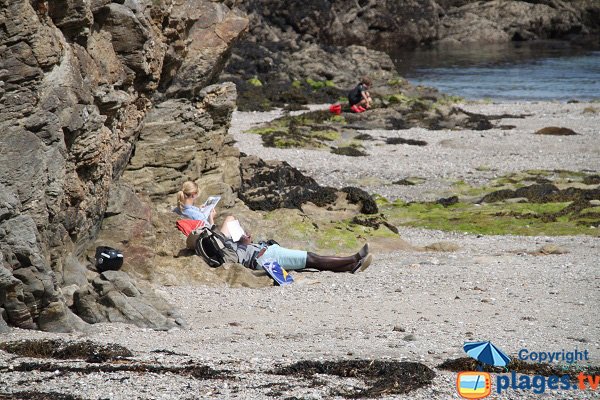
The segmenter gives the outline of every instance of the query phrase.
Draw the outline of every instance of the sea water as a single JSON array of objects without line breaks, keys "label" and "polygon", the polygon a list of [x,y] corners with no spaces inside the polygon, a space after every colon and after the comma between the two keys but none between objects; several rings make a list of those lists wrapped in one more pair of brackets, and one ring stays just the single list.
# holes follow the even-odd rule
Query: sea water
[{"label": "sea water", "polygon": [[532,43],[470,47],[438,48],[393,54],[399,72],[413,84],[435,87],[446,93],[470,99],[528,100],[557,100],[561,101],[574,100],[600,100],[600,49],[575,47],[563,42]]}]

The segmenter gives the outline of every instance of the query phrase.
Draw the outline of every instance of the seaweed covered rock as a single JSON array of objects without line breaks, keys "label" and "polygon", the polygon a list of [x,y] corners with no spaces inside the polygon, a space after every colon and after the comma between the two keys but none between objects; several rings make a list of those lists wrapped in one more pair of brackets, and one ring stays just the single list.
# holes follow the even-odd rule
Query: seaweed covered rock
[{"label": "seaweed covered rock", "polygon": [[242,182],[239,194],[240,199],[244,201],[248,207],[254,210],[272,211],[278,208],[300,208],[302,204],[309,201],[321,207],[337,201],[336,189],[319,186],[314,179],[306,176],[286,162],[276,161],[266,161],[254,156],[242,156],[240,168]]},{"label": "seaweed covered rock", "polygon": [[526,186],[515,190],[505,189],[489,193],[479,200],[479,203],[490,203],[515,198],[525,198],[529,201],[535,203],[585,201],[596,200],[600,200],[600,188],[586,189],[571,187],[562,190],[552,184],[545,183]]},{"label": "seaweed covered rock", "polygon": [[324,207],[332,205],[337,201],[340,194],[344,193],[349,203],[360,205],[360,212],[369,214],[378,213],[377,206],[371,195],[361,189],[353,187],[347,187],[339,191],[333,188],[320,186],[313,178],[306,176],[301,172],[284,161],[265,161],[255,156],[245,156],[241,156],[241,176],[242,182],[239,194],[240,199],[244,201],[247,206],[254,210],[271,211],[280,208],[292,208],[301,209],[303,204],[310,202],[319,207]]}]

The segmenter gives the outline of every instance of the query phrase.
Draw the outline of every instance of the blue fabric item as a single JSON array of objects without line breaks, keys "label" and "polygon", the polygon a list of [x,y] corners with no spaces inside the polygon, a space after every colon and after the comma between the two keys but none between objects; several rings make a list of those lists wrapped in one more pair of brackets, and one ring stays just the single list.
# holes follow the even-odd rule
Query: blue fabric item
[{"label": "blue fabric item", "polygon": [[277,286],[282,286],[288,285],[294,282],[292,276],[275,261],[267,261],[263,265],[262,263],[262,268],[271,276]]},{"label": "blue fabric item", "polygon": [[258,264],[260,265],[270,259],[275,260],[283,268],[287,270],[297,270],[306,268],[307,252],[301,250],[287,249],[275,244],[268,247],[264,254],[257,259]]},{"label": "blue fabric item", "polygon": [[466,342],[463,347],[464,351],[471,357],[483,363],[495,366],[506,366],[510,362],[510,358],[501,350],[490,342],[488,341],[483,341],[481,342]]},{"label": "blue fabric item", "polygon": [[182,216],[189,219],[196,220],[201,220],[208,224],[208,218],[198,207],[191,205],[183,205],[182,208],[175,208],[173,211]]}]

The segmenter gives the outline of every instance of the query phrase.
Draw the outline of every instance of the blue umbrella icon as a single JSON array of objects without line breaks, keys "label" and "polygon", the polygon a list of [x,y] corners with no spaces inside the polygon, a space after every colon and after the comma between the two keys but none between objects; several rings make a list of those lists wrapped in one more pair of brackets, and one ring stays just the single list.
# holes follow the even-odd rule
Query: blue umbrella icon
[{"label": "blue umbrella icon", "polygon": [[510,362],[510,358],[501,350],[489,341],[483,341],[479,342],[466,342],[463,347],[464,351],[471,357],[483,363],[501,367],[506,366]]}]

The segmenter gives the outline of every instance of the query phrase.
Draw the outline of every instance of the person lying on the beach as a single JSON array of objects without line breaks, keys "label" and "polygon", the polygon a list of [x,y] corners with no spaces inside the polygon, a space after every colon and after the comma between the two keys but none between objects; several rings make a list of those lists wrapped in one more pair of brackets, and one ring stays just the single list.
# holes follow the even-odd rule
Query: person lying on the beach
[{"label": "person lying on the beach", "polygon": [[369,246],[367,242],[358,252],[350,256],[324,256],[302,250],[284,248],[278,244],[273,244],[269,245],[263,242],[253,243],[250,234],[244,236],[237,242],[233,242],[238,256],[238,262],[246,267],[253,269],[261,269],[264,262],[271,260],[275,260],[283,268],[287,270],[301,270],[307,268],[316,269],[322,271],[345,272],[355,273],[359,271],[363,271],[369,266],[372,261],[372,256],[369,252]]},{"label": "person lying on the beach", "polygon": [[368,90],[371,86],[372,82],[370,78],[366,76],[363,76],[359,84],[353,89],[349,92],[348,97],[349,102],[351,111],[356,113],[360,113],[366,111],[366,109],[370,108],[372,100]]},{"label": "person lying on the beach", "polygon": [[[275,260],[283,268],[289,270],[296,270],[311,268],[324,271],[345,272],[351,272],[364,271],[371,263],[372,257],[369,253],[369,247],[366,243],[356,254],[344,257],[334,256],[324,256],[302,250],[288,249],[277,244],[253,243],[250,234],[244,233],[237,242],[233,240],[230,230],[230,222],[238,222],[234,216],[227,216],[218,230],[225,236],[227,245],[236,250],[239,263],[249,268],[260,269],[264,261]],[[183,184],[182,189],[177,195],[177,207],[173,210],[186,219],[198,220],[202,221],[209,226],[213,226],[216,213],[214,207],[208,216],[203,213],[200,208],[195,206],[194,202],[198,196],[198,185],[194,182],[188,181]]]}]

